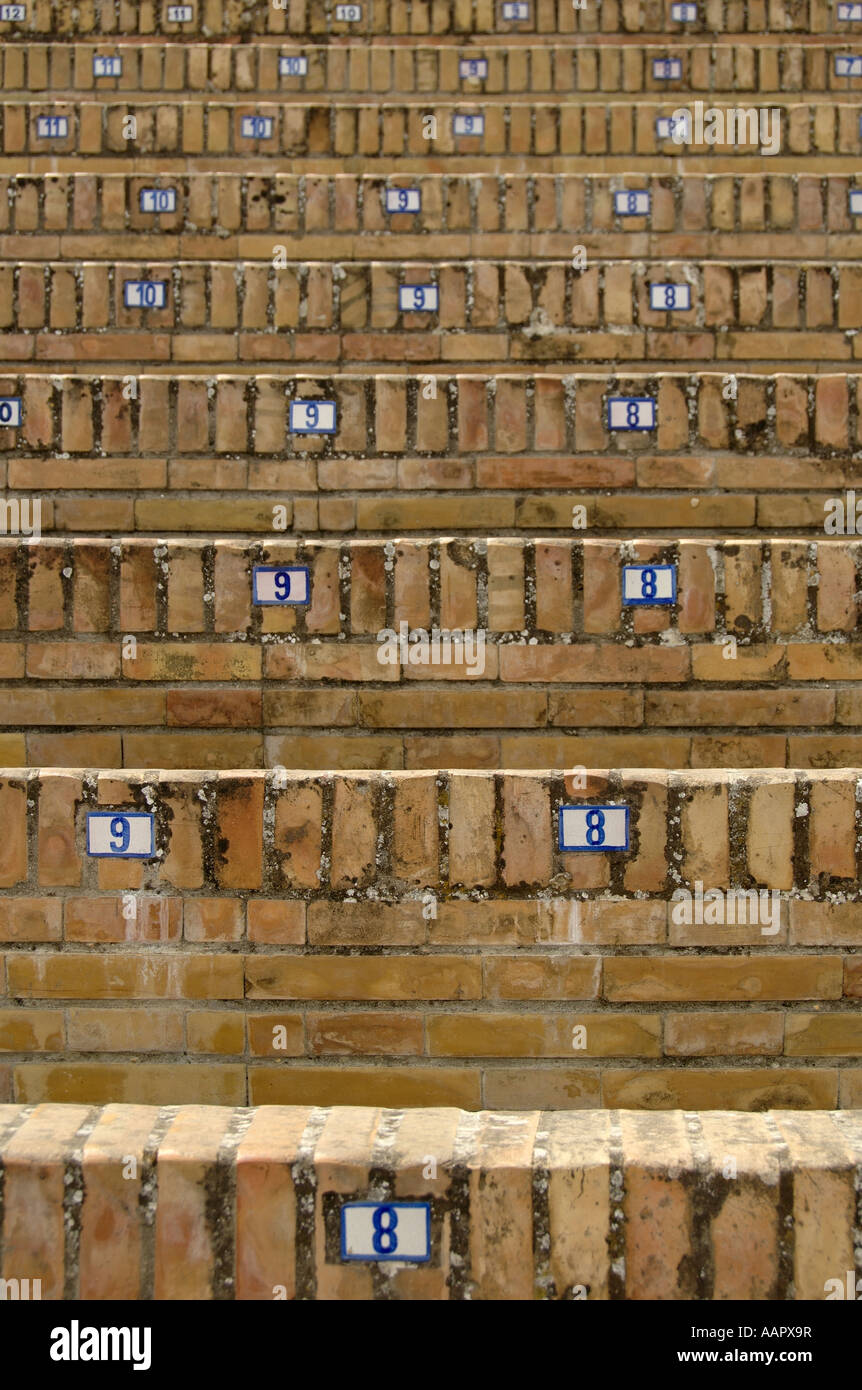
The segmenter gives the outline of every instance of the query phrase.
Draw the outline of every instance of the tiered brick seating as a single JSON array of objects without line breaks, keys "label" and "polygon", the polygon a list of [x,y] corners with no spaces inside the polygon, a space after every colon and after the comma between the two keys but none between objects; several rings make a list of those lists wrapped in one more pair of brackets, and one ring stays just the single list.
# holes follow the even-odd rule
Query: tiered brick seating
[{"label": "tiered brick seating", "polygon": [[[371,0],[244,5],[237,0],[29,0],[0,23],[0,1280],[39,1279],[52,1297],[819,1298],[852,1265],[862,1110],[862,735],[861,544],[862,124],[862,5],[792,0],[647,0]],[[395,1228],[349,1269],[342,1214],[363,1200],[428,1202],[428,1266],[383,1272]],[[770,112],[779,141],[759,128],[676,144],[667,118],[695,106]]]},{"label": "tiered brick seating", "polygon": [[[841,75],[856,33],[829,5],[700,4],[695,24],[672,22],[668,5],[530,3],[527,20],[503,23],[499,3],[364,3],[357,24],[330,22],[322,5],[243,11],[206,0],[178,25],[163,6],[40,3],[6,28],[0,71],[0,397],[20,401],[20,421],[0,430],[7,535],[0,543],[0,689],[7,837],[2,856],[2,1081],[11,1100],[432,1102],[470,1106],[851,1106],[859,1103],[857,800],[860,653],[854,485],[859,474],[862,290],[857,192],[862,76]],[[780,149],[769,158],[753,143],[677,146],[655,120],[700,99],[716,107],[768,106],[782,117]],[[782,894],[779,932],[720,925],[687,935],[672,916],[671,893],[695,886]],[[142,862],[98,862],[86,840],[87,814],[99,805],[155,816],[156,840]],[[606,854],[556,841],[561,805],[605,803],[630,809],[628,845]],[[481,636],[480,663],[382,660],[382,643],[403,630],[425,640],[437,627]],[[623,569],[671,566],[677,586],[668,607],[628,606]],[[255,569],[308,569],[308,603],[254,602]],[[613,397],[641,399],[650,418],[631,433],[608,417]],[[300,433],[293,407],[332,401],[329,433]],[[688,287],[690,307],[651,305],[651,285]],[[415,284],[437,293],[437,309],[398,300]],[[484,130],[453,131],[454,114],[484,116]],[[304,58],[307,72],[281,71],[279,57]]]}]

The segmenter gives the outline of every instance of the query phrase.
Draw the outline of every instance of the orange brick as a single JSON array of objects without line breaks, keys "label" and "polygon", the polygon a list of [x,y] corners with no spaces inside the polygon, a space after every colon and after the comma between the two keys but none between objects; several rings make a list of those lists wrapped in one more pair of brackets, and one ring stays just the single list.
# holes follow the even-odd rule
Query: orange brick
[{"label": "orange brick", "polygon": [[84,1199],[81,1210],[79,1266],[79,1297],[87,1299],[106,1299],[117,1297],[135,1301],[142,1295],[143,1233],[140,1217],[145,1150],[158,1113],[150,1107],[108,1105],[99,1116],[95,1126],[84,1142],[82,1152]]},{"label": "orange brick", "polygon": [[155,1230],[155,1298],[186,1299],[213,1297],[217,1272],[217,1256],[207,1206],[207,1185],[215,1180],[215,1167],[231,1116],[230,1110],[215,1106],[189,1106],[175,1117],[159,1146],[159,1194]]},{"label": "orange brick", "polygon": [[4,1251],[3,1274],[5,1278],[40,1279],[42,1298],[62,1299],[64,1291],[64,1183],[66,1147],[87,1119],[90,1111],[77,1105],[39,1105],[4,1147]]}]

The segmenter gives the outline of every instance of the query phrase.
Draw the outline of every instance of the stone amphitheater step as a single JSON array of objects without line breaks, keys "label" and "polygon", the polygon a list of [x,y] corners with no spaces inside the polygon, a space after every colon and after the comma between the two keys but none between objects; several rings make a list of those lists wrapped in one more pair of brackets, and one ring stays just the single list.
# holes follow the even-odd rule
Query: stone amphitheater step
[{"label": "stone amphitheater step", "polygon": [[15,40],[34,35],[99,37],[163,35],[176,38],[216,37],[229,41],[254,35],[327,37],[390,41],[394,36],[417,38],[433,35],[440,42],[460,42],[463,35],[501,32],[509,43],[519,35],[662,33],[680,35],[703,32],[796,34],[854,33],[853,21],[844,20],[828,0],[697,0],[695,16],[679,22],[673,18],[673,0],[607,0],[578,10],[567,0],[520,0],[520,8],[508,19],[503,7],[507,0],[359,0],[344,18],[322,0],[288,0],[284,9],[270,5],[252,8],[232,0],[191,0],[190,11],[171,19],[171,0],[83,0],[71,7],[59,0],[20,0],[25,13],[0,24],[0,35]]},{"label": "stone amphitheater step", "polygon": [[[739,175],[476,175],[418,174],[414,176],[179,174],[172,175],[64,174],[0,177],[0,255],[14,261],[40,259],[100,260],[236,258],[271,262],[280,247],[288,261],[335,259],[571,259],[574,243],[582,244],[590,259],[677,258],[763,261],[766,231],[771,259],[860,260],[862,241],[849,199],[857,180],[840,175],[768,174],[761,172]],[[419,211],[387,211],[387,193],[396,208],[411,187],[418,195]]]},{"label": "stone amphitheater step", "polygon": [[[5,1232],[3,1275],[23,1300],[38,1279],[39,1298],[95,1300],[144,1300],[150,1322],[156,1321],[152,1300],[195,1300],[198,1337],[203,1300],[219,1299],[218,1323],[229,1322],[229,1300],[448,1300],[663,1300],[661,1330],[666,1332],[666,1302],[684,1300],[679,1323],[704,1325],[702,1300],[770,1301],[774,1320],[812,1318],[814,1300],[858,1297],[854,1263],[854,1180],[862,1154],[858,1115],[793,1115],[782,1109],[735,1115],[467,1113],[461,1110],[296,1107],[202,1109],[194,1104],[164,1110],[150,1105],[3,1107],[0,1111],[0,1156],[5,1176],[0,1205]],[[357,1214],[356,1198],[370,1187],[391,1223],[427,1206],[427,1241],[406,1246],[415,1254],[434,1253],[427,1263],[338,1262],[340,1232]],[[240,1339],[212,1337],[218,1367],[245,1369]],[[130,1073],[130,1096],[143,1098],[159,1064],[144,1063]],[[784,1300],[807,1300],[802,1315],[783,1314]],[[67,1208],[76,1211],[75,1240],[65,1238]],[[658,1324],[654,1302],[645,1309],[652,1329]],[[817,1350],[821,1364],[831,1347],[825,1336]],[[637,1344],[638,1363],[648,1364],[649,1350]],[[623,1320],[617,1301],[612,1316],[617,1329]]]},{"label": "stone amphitheater step", "polygon": [[100,95],[224,93],[327,97],[374,95],[426,97],[453,94],[494,102],[504,95],[553,94],[564,97],[643,92],[705,97],[707,106],[724,92],[739,101],[830,92],[850,97],[862,90],[862,58],[853,59],[852,40],[814,37],[789,43],[786,36],[747,36],[741,45],[729,39],[708,43],[681,36],[647,43],[636,37],[617,44],[592,45],[577,37],[553,47],[507,43],[499,34],[483,55],[482,45],[420,44],[396,45],[204,44],[130,40],[116,44],[22,43],[0,49],[0,88],[6,100],[12,94],[56,96],[84,90]]},{"label": "stone amphitheater step", "polygon": [[751,263],[600,260],[578,270],[570,262],[507,261],[411,262],[286,263],[283,267],[237,261],[170,261],[138,263],[27,262],[0,269],[0,358],[5,364],[83,363],[178,364],[288,363],[300,368],[363,364],[481,364],[485,369],[523,363],[617,363],[643,370],[659,362],[664,370],[701,363],[733,370],[817,362],[821,372],[862,356],[862,272],[850,263]]},{"label": "stone amphitheater step", "polygon": [[[858,96],[781,100],[764,109],[774,114],[763,136],[746,118],[745,128],[727,125],[727,113],[738,108],[736,97],[713,97],[725,134],[721,143],[678,144],[655,124],[679,108],[679,95],[655,101],[579,97],[568,103],[509,98],[486,104],[480,113],[475,97],[456,102],[397,101],[259,102],[170,98],[161,102],[119,101],[107,92],[105,101],[7,102],[0,109],[0,173],[13,174],[92,170],[160,173],[195,170],[271,172],[273,160],[291,158],[293,172],[318,174],[329,165],[336,172],[385,170],[390,173],[491,171],[503,174],[588,171],[600,156],[605,170],[673,173],[682,158],[692,172],[763,172],[763,149],[774,155],[770,168],[794,174],[813,169],[856,176],[860,149],[860,104]],[[471,133],[480,114],[483,118],[481,133]]]},{"label": "stone amphitheater step", "polygon": [[[860,991],[859,808],[856,773],[437,773],[345,774],[31,771],[3,776],[0,919],[5,985],[0,1082],[17,1102],[126,1099],[153,1102],[372,1104],[574,1108],[597,1106],[742,1109],[858,1107],[862,1099]],[[615,827],[611,852],[569,852],[582,832],[561,815],[571,805],[626,820],[626,849]]]},{"label": "stone amphitheater step", "polygon": [[[41,529],[78,534],[215,532],[272,535],[275,527],[303,536],[335,531],[371,534],[540,531],[572,536],[572,530],[655,534],[667,540],[682,533],[855,534],[860,418],[856,375],[725,376],[709,373],[640,375],[354,376],[316,376],[0,376],[0,411],[19,427],[0,429],[9,504],[44,502]],[[334,435],[295,432],[334,427]]]},{"label": "stone amphitheater step", "polygon": [[[825,768],[862,762],[862,659],[857,598],[862,553],[856,542],[675,540],[671,542],[455,540],[243,544],[224,541],[0,542],[0,760],[5,766],[383,768],[591,766]],[[666,606],[642,604],[646,587]]]}]

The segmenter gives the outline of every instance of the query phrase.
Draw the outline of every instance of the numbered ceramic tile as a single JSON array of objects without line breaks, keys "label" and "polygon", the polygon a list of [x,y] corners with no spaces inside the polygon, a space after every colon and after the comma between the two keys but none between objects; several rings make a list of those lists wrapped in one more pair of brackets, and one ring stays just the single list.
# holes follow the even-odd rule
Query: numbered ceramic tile
[{"label": "numbered ceramic tile", "polygon": [[174,188],[162,189],[150,188],[140,190],[139,207],[141,212],[149,213],[168,212],[175,212],[177,205],[177,194]]},{"label": "numbered ceramic tile", "polygon": [[353,23],[360,22],[362,15],[362,6],[354,4],[337,4],[335,10],[335,17],[337,22]]},{"label": "numbered ceramic tile", "polygon": [[862,216],[862,190],[850,190],[849,195],[849,202],[850,214],[853,216]]},{"label": "numbered ceramic tile", "polygon": [[22,421],[22,397],[0,397],[0,427],[11,428],[20,426]]},{"label": "numbered ceramic tile", "polygon": [[691,287],[685,283],[667,283],[661,282],[649,284],[649,300],[650,308],[654,310],[681,311],[691,309]]},{"label": "numbered ceramic tile", "polygon": [[558,846],[561,852],[606,852],[629,850],[629,808],[625,806],[581,804],[563,806],[559,809],[558,832]]},{"label": "numbered ceramic tile", "polygon": [[693,3],[682,2],[672,3],[671,10],[671,18],[673,22],[682,23],[689,23],[697,21],[697,5]]},{"label": "numbered ceramic tile", "polygon": [[656,402],[651,398],[623,397],[613,397],[608,400],[608,429],[614,431],[649,431],[655,429],[656,419]]},{"label": "numbered ceramic tile", "polygon": [[438,308],[438,289],[436,285],[429,284],[425,285],[399,286],[399,310],[404,311],[423,311],[436,312]]},{"label": "numbered ceramic tile", "polygon": [[484,115],[480,113],[470,114],[456,113],[453,117],[453,134],[457,136],[482,135],[484,131]]},{"label": "numbered ceramic tile", "polygon": [[430,1204],[419,1202],[389,1203],[356,1202],[343,1205],[341,1213],[341,1256],[344,1261],[395,1261],[415,1263],[428,1262],[431,1254],[431,1235]]},{"label": "numbered ceramic tile", "polygon": [[483,80],[487,78],[488,72],[488,61],[484,58],[461,58],[459,62],[459,74],[462,79],[472,79]]},{"label": "numbered ceramic tile", "polygon": [[290,406],[290,432],[297,434],[336,434],[336,402],[323,400],[315,401],[300,400],[292,402]]},{"label": "numbered ceramic tile", "polygon": [[241,124],[241,134],[243,138],[254,139],[271,139],[273,132],[273,118],[268,116],[252,115],[242,117]]},{"label": "numbered ceramic tile", "polygon": [[619,190],[614,192],[614,211],[616,216],[641,216],[648,215],[650,211],[651,199],[649,191],[645,190]]},{"label": "numbered ceramic tile", "polygon": [[857,77],[862,76],[862,56],[856,55],[835,55],[835,75],[839,77]]},{"label": "numbered ceramic tile", "polygon": [[417,188],[386,188],[386,211],[390,213],[403,212],[418,213],[421,209],[421,191]]},{"label": "numbered ceramic tile", "polygon": [[308,58],[303,55],[282,55],[279,59],[279,75],[284,76],[306,76],[308,71]]},{"label": "numbered ceramic tile", "polygon": [[267,606],[308,604],[310,600],[310,572],[308,567],[300,566],[255,566],[253,570],[253,601],[255,605]]},{"label": "numbered ceramic tile", "polygon": [[26,19],[26,6],[15,4],[4,4],[0,6],[0,21],[20,22]]},{"label": "numbered ceramic tile", "polygon": [[96,55],[93,59],[93,74],[94,78],[111,77],[120,77],[122,73],[122,58],[118,56],[103,57]]},{"label": "numbered ceramic tile", "polygon": [[656,136],[657,140],[672,140],[676,143],[688,142],[689,136],[689,120],[687,115],[663,117],[656,118],[655,125]]},{"label": "numbered ceramic tile", "polygon": [[191,22],[193,18],[193,7],[190,5],[168,5],[167,10],[167,20],[171,23],[184,23]]},{"label": "numbered ceramic tile", "polygon": [[37,137],[43,139],[68,138],[69,122],[67,116],[43,116],[37,117],[36,126]]},{"label": "numbered ceramic tile", "polygon": [[682,59],[677,57],[653,58],[652,67],[652,73],[654,80],[681,80],[682,74]]},{"label": "numbered ceramic tile", "polygon": [[857,3],[839,3],[837,7],[837,18],[839,22],[858,22],[862,21],[862,3]]},{"label": "numbered ceramic tile", "polygon": [[502,17],[504,21],[511,22],[524,22],[530,20],[530,5],[528,0],[503,0],[502,7]]},{"label": "numbered ceramic tile", "polygon": [[89,812],[86,819],[87,835],[87,854],[93,857],[112,857],[151,858],[154,853],[154,818],[153,814],[134,812]]},{"label": "numbered ceramic tile", "polygon": [[124,295],[124,306],[128,308],[149,308],[162,309],[166,307],[168,286],[166,281],[149,281],[131,280],[125,282],[123,287]]},{"label": "numbered ceramic tile", "polygon": [[672,565],[629,565],[622,568],[622,597],[624,606],[671,605],[676,602],[676,568]]}]

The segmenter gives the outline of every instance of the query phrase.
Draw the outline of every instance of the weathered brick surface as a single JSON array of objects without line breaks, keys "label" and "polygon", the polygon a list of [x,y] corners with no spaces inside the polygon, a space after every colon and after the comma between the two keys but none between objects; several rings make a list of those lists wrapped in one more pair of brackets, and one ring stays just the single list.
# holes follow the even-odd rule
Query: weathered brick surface
[{"label": "weathered brick surface", "polygon": [[[463,531],[486,536],[509,530],[658,532],[825,533],[838,504],[855,525],[855,468],[850,443],[856,427],[858,378],[736,375],[737,399],[722,397],[724,373],[637,373],[603,380],[594,376],[433,374],[427,389],[419,372],[395,392],[390,377],[347,373],[195,377],[86,377],[20,375],[11,368],[0,389],[23,398],[23,426],[6,433],[5,479],[12,501],[46,498],[42,529],[76,533],[272,533],[276,524],[301,535],[323,531],[378,533]],[[655,400],[657,429],[631,436],[607,430],[607,400],[618,393]],[[335,400],[336,434],[314,437],[290,432],[288,405],[300,400]],[[847,627],[849,608],[833,616],[834,586],[845,581],[827,575],[821,605],[835,628]],[[67,487],[57,488],[56,452],[74,457]]]},{"label": "weathered brick surface", "polygon": [[576,10],[565,0],[535,0],[526,20],[504,21],[499,0],[476,0],[471,6],[451,0],[431,4],[428,0],[365,0],[359,22],[343,22],[311,0],[292,0],[287,9],[238,10],[226,0],[199,0],[191,21],[179,24],[169,20],[164,0],[127,0],[118,8],[108,0],[94,0],[71,9],[39,3],[27,7],[25,20],[2,23],[3,36],[50,35],[101,36],[128,35],[146,37],[157,35],[195,38],[201,35],[358,35],[378,43],[388,35],[425,36],[478,33],[486,37],[497,31],[510,36],[522,34],[667,33],[678,35],[702,31],[736,33],[853,33],[853,24],[838,19],[836,8],[821,0],[805,0],[799,4],[775,0],[767,6],[752,0],[745,4],[725,5],[719,0],[705,0],[695,24],[679,25],[671,19],[670,0],[654,5],[635,5],[608,0],[599,7]]},{"label": "weathered brick surface", "polygon": [[[141,45],[100,43],[16,44],[0,52],[0,90],[7,94],[87,92],[103,95],[108,102],[115,95],[212,91],[240,95],[339,97],[346,94],[416,96],[454,94],[483,101],[509,94],[576,94],[580,97],[636,92],[663,93],[795,93],[859,91],[858,79],[835,73],[835,56],[848,54],[846,40],[795,43],[766,36],[740,44],[699,42],[688,33],[663,40],[596,46],[584,41],[539,47],[523,41],[511,46],[504,31],[489,45],[487,77],[459,73],[459,61],[479,57],[477,48],[418,42],[409,46],[328,45],[167,43],[153,39]],[[94,76],[93,57],[120,57],[122,65],[120,76]],[[292,76],[279,70],[279,56],[306,58],[307,73]],[[655,61],[679,59],[682,75],[670,80],[653,72]]]},{"label": "weathered brick surface", "polygon": [[[862,1160],[861,1113],[802,1115],[775,1109],[762,1114],[664,1114],[581,1112],[577,1117],[537,1112],[466,1114],[457,1107],[413,1109],[271,1105],[255,1109],[185,1105],[165,1112],[152,1105],[63,1106],[43,1103],[33,1108],[0,1106],[0,1158],[6,1178],[0,1196],[4,1279],[40,1280],[43,1299],[142,1299],[534,1299],[823,1300],[854,1266],[855,1175]],[[382,1287],[368,1262],[343,1260],[338,1239],[342,1206],[354,1201],[424,1201],[430,1204],[431,1226],[428,1263],[395,1265]],[[64,1218],[64,1194],[80,1214],[74,1233]],[[145,1153],[158,1180],[145,1189]]]},{"label": "weathered brick surface", "polygon": [[[845,266],[788,263],[781,267],[711,263],[693,275],[687,261],[597,262],[585,273],[565,262],[548,261],[537,275],[529,262],[417,262],[395,267],[386,262],[351,264],[349,294],[342,289],[343,267],[330,263],[298,264],[280,270],[256,263],[145,261],[107,268],[100,262],[32,263],[7,272],[0,282],[0,319],[9,329],[1,353],[8,365],[126,360],[129,364],[267,362],[340,364],[411,362],[417,372],[429,364],[561,362],[624,362],[638,367],[691,361],[749,367],[758,360],[785,362],[792,371],[813,358],[836,365],[858,359],[862,343],[851,331],[862,329],[862,299],[856,271]],[[552,381],[547,384],[548,406],[536,426],[536,447],[553,447],[565,438],[565,423]],[[691,283],[691,308],[677,311],[649,308],[650,285]],[[398,309],[401,287],[436,285],[441,311]],[[821,442],[840,444],[845,400],[824,402]],[[165,296],[165,308],[125,308],[124,294],[144,280]],[[718,277],[726,280],[726,294],[715,303],[711,288]],[[580,296],[590,297],[587,312],[573,313],[569,307]],[[763,283],[764,296],[753,302],[748,291],[752,280]],[[775,289],[779,281],[789,303],[776,305]],[[40,285],[38,301],[26,292],[32,280]]]},{"label": "weathered brick surface", "polygon": [[[291,159],[298,172],[315,173],[327,165],[336,173],[360,157],[363,169],[389,173],[395,157],[401,173],[409,164],[415,171],[462,172],[468,167],[494,173],[588,169],[599,156],[620,173],[639,168],[672,174],[689,150],[722,171],[762,171],[761,139],[746,128],[744,141],[682,145],[656,132],[656,121],[680,109],[680,92],[673,96],[649,93],[644,97],[578,97],[561,112],[558,104],[538,98],[527,101],[505,97],[485,107],[482,134],[455,134],[454,119],[468,102],[468,115],[481,109],[475,98],[445,101],[435,95],[426,108],[406,98],[370,100],[365,96],[346,105],[317,98],[319,104],[280,99],[212,102],[193,97],[154,102],[135,97],[121,102],[113,92],[103,101],[69,96],[60,101],[15,99],[0,109],[0,165],[5,173],[44,172],[48,160],[53,171],[78,171],[83,163],[98,172],[132,163],[150,173],[180,171],[191,160],[205,169],[266,171],[272,159]],[[855,110],[827,95],[800,101],[780,93],[770,100],[785,133],[773,162],[787,173],[824,163],[831,172],[855,174],[858,134]],[[241,133],[244,116],[270,118],[269,134]],[[66,117],[66,134],[55,136],[39,128],[40,117]],[[725,114],[738,105],[733,98],[716,94],[715,108]],[[423,113],[435,117],[437,134],[431,137],[422,130]],[[122,134],[126,116],[135,118],[135,136]]]},{"label": "weathered brick surface", "polygon": [[[678,600],[647,631],[622,600],[622,568],[644,550],[645,542],[554,541],[552,566],[542,563],[543,541],[461,541],[443,536],[440,540],[308,542],[290,548],[225,541],[93,541],[85,550],[56,541],[0,541],[0,569],[19,578],[0,633],[0,725],[28,763],[237,767],[245,766],[410,768],[593,765],[722,767],[731,753],[737,766],[825,768],[859,761],[861,662],[855,599],[859,543],[837,538],[810,544],[789,569],[781,562],[791,542],[668,542],[656,554],[678,570]],[[852,789],[825,783],[812,804],[812,855],[818,871],[848,878],[854,865],[835,837],[853,819]],[[278,561],[306,565],[310,573],[310,605],[285,612],[252,604],[252,570]],[[430,647],[423,662],[385,661],[387,633],[401,634],[415,657],[434,630],[476,629],[482,643],[435,665]],[[423,872],[433,817],[428,783],[400,810],[399,855]],[[748,844],[752,873],[760,861],[787,864],[790,843],[772,841],[773,817],[765,815],[766,840]],[[210,575],[231,575],[231,623],[219,624]],[[279,835],[292,836],[292,821],[316,810],[300,803],[280,811]],[[441,588],[430,598],[441,565],[457,576],[457,602]],[[789,788],[778,785],[761,793],[780,813]],[[476,855],[476,845],[455,841],[449,851],[458,862]],[[371,854],[374,842],[356,830],[354,854]],[[98,603],[91,607],[93,570],[105,576]],[[23,847],[13,839],[6,848],[10,863],[20,864]],[[340,606],[325,612],[337,570]],[[335,812],[355,819],[361,809],[352,803]],[[836,632],[833,614],[850,614]],[[293,850],[299,881],[308,880]]]},{"label": "weathered brick surface", "polygon": [[[573,240],[583,245],[590,258],[691,257],[696,259],[762,258],[768,229],[770,260],[828,257],[859,259],[859,233],[848,207],[848,191],[855,186],[855,170],[846,174],[786,173],[760,168],[737,182],[731,174],[603,174],[592,169],[582,175],[506,172],[499,174],[390,173],[385,178],[356,174],[262,172],[259,176],[181,171],[160,176],[42,172],[31,177],[0,176],[0,249],[6,257],[32,257],[115,261],[121,232],[123,259],[208,259],[229,256],[272,262],[274,247],[282,243],[288,261],[318,261],[325,256],[379,260],[490,258],[571,259]],[[614,213],[612,193],[627,189],[645,189],[652,197],[649,217],[621,218]],[[418,213],[385,213],[384,188],[415,187],[421,193]],[[176,191],[176,212],[149,213],[140,211],[140,190],[153,187]],[[846,268],[846,293],[853,298],[852,268]]]},{"label": "weathered brick surface", "polygon": [[[0,1047],[17,1101],[170,1103],[181,1081],[183,1097],[203,1103],[281,1103],[386,1104],[529,1105],[528,1094],[550,1109],[622,1104],[635,1108],[839,1108],[862,1053],[858,1006],[862,908],[859,901],[857,775],[847,772],[779,774],[747,773],[594,773],[575,801],[630,806],[631,848],[608,855],[563,853],[555,849],[557,808],[572,801],[559,775],[530,773],[392,774],[94,774],[7,773],[3,787],[27,793],[10,812],[7,832],[28,847],[0,896],[4,994],[0,1004]],[[82,836],[88,808],[154,809],[157,854],[146,862],[90,859]],[[832,823],[833,851],[847,875],[822,875],[812,852],[825,796],[848,792],[851,813]],[[189,821],[177,827],[171,813],[180,783],[198,789]],[[715,917],[715,892],[745,889],[754,893]],[[197,864],[205,865],[197,891],[176,892],[176,882],[194,883]],[[759,842],[787,846],[786,854],[756,855]],[[695,895],[686,919],[679,889]],[[471,855],[452,852],[469,838]]]},{"label": "weathered brick surface", "polygon": [[[171,25],[163,2],[31,0],[24,23],[0,26],[0,396],[22,397],[22,425],[0,432],[4,534],[0,552],[0,1102],[0,1274],[43,1279],[47,1297],[373,1298],[383,1281],[336,1257],[338,1207],[349,1194],[432,1199],[434,1260],[394,1276],[399,1297],[816,1298],[853,1263],[854,1169],[860,1160],[860,652],[856,524],[862,307],[857,216],[860,78],[838,74],[856,33],[825,0],[702,0],[693,26],[673,22],[669,3],[533,1],[524,23],[504,23],[499,0],[365,0],[354,27],[312,0],[253,7],[199,0],[188,25]],[[754,139],[682,147],[656,132],[656,119],[701,99],[715,109],[768,106],[781,120],[780,152],[766,159]],[[380,664],[378,633],[401,627],[479,630],[484,668]],[[629,807],[629,847],[609,854],[558,850],[557,811],[571,802]],[[92,809],[153,811],[156,853],[140,860],[89,857],[85,821]],[[260,609],[251,602],[252,567],[308,565],[310,604]],[[675,565],[679,592],[669,609],[623,605],[620,572],[631,563]],[[609,397],[654,401],[656,428],[633,434],[608,429]],[[299,399],[336,402],[334,435],[296,434],[289,407]],[[166,282],[163,310],[126,306],[130,279]],[[687,283],[689,311],[651,310],[653,283]],[[437,312],[402,312],[399,287],[435,284]],[[232,1249],[213,1230],[214,1182],[236,1224]],[[386,190],[417,188],[418,213],[385,212]],[[174,191],[176,212],[141,212],[142,189]],[[648,213],[624,218],[613,195],[647,190]],[[455,136],[453,117],[482,111],[484,132]],[[94,77],[93,57],[122,59],[120,76]],[[278,57],[302,54],[308,74],[282,76]],[[242,134],[247,116],[271,118],[272,136]],[[459,60],[480,55],[488,77],[463,78]],[[70,129],[54,140],[37,123],[59,115]],[[653,66],[668,57],[682,66],[669,82]],[[81,1182],[81,1222],[63,1221]]]}]

